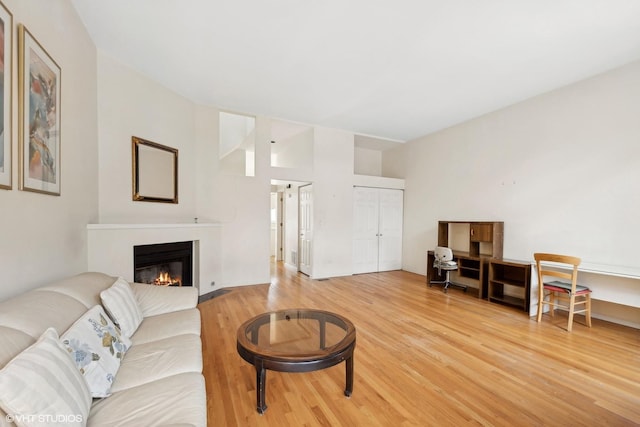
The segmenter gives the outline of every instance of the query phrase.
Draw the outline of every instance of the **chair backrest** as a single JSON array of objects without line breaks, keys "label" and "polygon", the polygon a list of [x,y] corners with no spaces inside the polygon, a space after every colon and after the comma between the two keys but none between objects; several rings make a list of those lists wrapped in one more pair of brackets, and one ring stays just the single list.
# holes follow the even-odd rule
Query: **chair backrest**
[{"label": "chair backrest", "polygon": [[[581,262],[581,258],[572,256],[546,253],[534,253],[534,257],[538,274],[538,282],[540,287],[546,282],[543,277],[556,277],[562,279],[568,280],[572,287],[572,291],[575,292],[577,283],[577,279],[578,267]],[[562,267],[567,268],[571,265],[571,272],[561,271],[553,269],[554,264],[558,267]],[[542,265],[543,261],[545,263],[555,263]]]},{"label": "chair backrest", "polygon": [[449,261],[453,260],[453,253],[451,249],[447,247],[446,247],[439,246],[435,248],[434,253],[434,258],[440,262],[445,261]]}]

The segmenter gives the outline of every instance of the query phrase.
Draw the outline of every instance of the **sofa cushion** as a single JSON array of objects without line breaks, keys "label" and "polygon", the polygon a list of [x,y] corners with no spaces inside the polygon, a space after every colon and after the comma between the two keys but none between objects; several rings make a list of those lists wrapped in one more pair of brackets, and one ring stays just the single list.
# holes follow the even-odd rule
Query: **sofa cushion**
[{"label": "sofa cushion", "polygon": [[198,289],[195,287],[168,287],[137,283],[130,284],[144,317],[153,316],[170,312],[195,308],[198,301]]},{"label": "sofa cushion", "polygon": [[100,293],[102,303],[114,322],[118,324],[123,334],[127,337],[131,337],[135,332],[142,321],[143,315],[128,282],[122,278],[118,278],[112,286]]},{"label": "sofa cushion", "polygon": [[109,318],[102,307],[98,305],[91,309],[81,317],[62,335],[61,340],[71,355],[78,369],[85,379],[93,398],[110,396],[111,385],[120,366],[121,360],[131,344],[129,338],[123,336]]},{"label": "sofa cushion", "polygon": [[84,305],[87,309],[96,305],[101,304],[100,297],[100,292],[105,289],[109,288],[117,278],[106,274],[97,272],[87,272],[73,276],[58,280],[46,286],[36,289],[36,291],[51,291],[66,295],[77,300]]},{"label": "sofa cushion", "polygon": [[184,373],[165,378],[149,383],[114,393],[109,397],[95,402],[91,409],[89,425],[111,426],[109,427],[188,425],[205,427],[207,423],[206,412],[206,395],[204,379],[200,373]]},{"label": "sofa cushion", "polygon": [[145,317],[135,334],[131,338],[133,346],[184,334],[193,334],[200,335],[201,331],[200,311],[196,308],[187,310],[183,310],[149,317]]},{"label": "sofa cushion", "polygon": [[34,344],[26,349],[6,365],[0,372],[0,406],[8,414],[12,416],[18,425],[31,426],[42,426],[56,424],[74,426],[86,425],[91,403],[91,398],[85,382],[66,350],[60,342],[57,333],[53,328],[48,328]]},{"label": "sofa cushion", "polygon": [[25,293],[0,303],[0,325],[21,331],[33,337],[34,341],[49,327],[53,327],[60,333],[68,329],[88,309],[82,303],[66,295],[51,291],[36,290]]},{"label": "sofa cushion", "polygon": [[14,297],[8,300],[0,302],[0,368],[27,347],[35,342],[48,327],[54,327],[59,334],[67,330],[89,308],[100,303],[99,293],[113,284],[114,278],[103,273],[83,273],[78,275],[59,280],[45,287],[33,290]]},{"label": "sofa cushion", "polygon": [[[96,411],[91,410],[87,423],[91,425],[151,425],[174,426],[189,425],[206,426],[206,395],[202,374],[202,344],[200,340],[200,314],[196,307],[198,294],[196,287],[161,287],[131,283],[130,287],[134,290],[135,300],[146,317],[133,336],[134,347],[141,347],[134,353],[129,350],[122,361],[114,385],[120,380],[118,387],[112,387],[112,396],[94,401]],[[68,330],[88,309],[101,303],[100,292],[110,288],[117,278],[100,273],[84,273],[60,280],[0,303],[0,369],[36,341],[49,326],[61,333]],[[0,407],[0,426],[16,426],[6,420],[4,411]],[[158,367],[145,367],[145,360],[159,360]],[[167,411],[167,401],[175,404]],[[65,424],[57,421],[56,426]],[[91,397],[87,390],[89,402]],[[72,359],[66,354],[72,364]]]},{"label": "sofa cushion", "polygon": [[37,340],[21,331],[11,328],[0,326],[0,367],[4,366],[12,359],[26,348],[34,343]]},{"label": "sofa cushion", "polygon": [[174,375],[187,372],[202,373],[202,347],[200,336],[193,334],[186,334],[147,343],[133,345],[128,351],[121,364],[120,369],[112,386],[112,393],[134,387]]}]

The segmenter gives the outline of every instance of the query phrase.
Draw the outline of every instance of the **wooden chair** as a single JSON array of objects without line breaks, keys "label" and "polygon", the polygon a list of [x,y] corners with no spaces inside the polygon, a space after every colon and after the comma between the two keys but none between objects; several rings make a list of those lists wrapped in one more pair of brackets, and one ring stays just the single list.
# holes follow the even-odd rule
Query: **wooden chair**
[{"label": "wooden chair", "polygon": [[[557,307],[568,310],[568,321],[567,330],[571,333],[574,314],[579,313],[585,313],[587,327],[591,327],[591,291],[588,287],[577,284],[578,267],[581,261],[579,257],[544,253],[534,253],[538,273],[539,297],[537,316],[537,322],[541,321],[543,306],[548,304],[551,317]],[[570,268],[571,272],[562,271],[553,267],[559,267]],[[564,279],[564,281],[557,280],[549,281],[548,277]],[[575,307],[583,304],[583,309],[577,311]]]}]

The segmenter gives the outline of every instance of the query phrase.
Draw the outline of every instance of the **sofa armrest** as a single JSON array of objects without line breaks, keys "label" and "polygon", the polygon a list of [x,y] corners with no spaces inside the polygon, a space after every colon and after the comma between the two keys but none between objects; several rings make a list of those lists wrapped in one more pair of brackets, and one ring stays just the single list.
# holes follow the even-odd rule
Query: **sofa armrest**
[{"label": "sofa armrest", "polygon": [[138,283],[131,283],[131,287],[142,312],[144,317],[153,316],[181,310],[191,309],[197,307],[198,297],[198,289],[195,287],[176,287],[160,286]]}]

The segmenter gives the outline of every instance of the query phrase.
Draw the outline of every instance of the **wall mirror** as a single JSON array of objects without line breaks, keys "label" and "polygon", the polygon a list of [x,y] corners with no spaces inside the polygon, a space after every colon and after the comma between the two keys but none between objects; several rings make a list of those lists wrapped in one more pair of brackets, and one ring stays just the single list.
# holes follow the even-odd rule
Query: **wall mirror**
[{"label": "wall mirror", "polygon": [[139,138],[134,136],[132,140],[133,190],[133,201],[141,201],[171,203],[178,204],[178,150],[173,148]]}]

